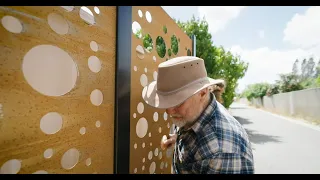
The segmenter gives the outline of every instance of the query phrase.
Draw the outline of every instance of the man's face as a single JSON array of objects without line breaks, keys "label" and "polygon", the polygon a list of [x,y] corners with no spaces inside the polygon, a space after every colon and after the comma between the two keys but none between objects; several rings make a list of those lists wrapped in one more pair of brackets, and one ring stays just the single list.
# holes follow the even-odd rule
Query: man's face
[{"label": "man's face", "polygon": [[186,125],[186,124],[190,124],[196,120],[198,118],[202,111],[206,93],[208,93],[208,89],[205,89],[194,95],[179,105],[171,108],[166,109],[167,114],[170,116],[174,124],[180,128]]}]

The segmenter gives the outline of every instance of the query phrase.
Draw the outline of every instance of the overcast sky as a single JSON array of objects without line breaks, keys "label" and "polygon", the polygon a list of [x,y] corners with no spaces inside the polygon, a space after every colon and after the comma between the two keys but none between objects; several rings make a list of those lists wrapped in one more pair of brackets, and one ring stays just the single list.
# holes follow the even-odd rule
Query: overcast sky
[{"label": "overcast sky", "polygon": [[240,55],[242,59],[250,64],[245,77],[239,81],[239,90],[242,91],[246,85],[259,82],[266,82],[273,83],[275,79],[278,79],[278,74],[291,72],[293,62],[298,58],[302,58],[314,56],[317,64],[320,56],[320,7],[300,6],[287,6],[276,7],[272,6],[264,7],[255,6],[245,7],[237,6],[233,7],[227,6],[176,6],[162,6],[165,11],[172,17],[185,21],[191,19],[192,15],[199,17],[205,17],[209,24],[209,29],[213,37],[214,45],[222,45],[224,48]]}]

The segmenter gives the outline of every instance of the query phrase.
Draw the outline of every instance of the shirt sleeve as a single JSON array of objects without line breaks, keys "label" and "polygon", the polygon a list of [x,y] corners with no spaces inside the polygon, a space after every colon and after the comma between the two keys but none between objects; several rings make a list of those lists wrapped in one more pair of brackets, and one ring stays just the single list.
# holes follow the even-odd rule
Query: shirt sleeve
[{"label": "shirt sleeve", "polygon": [[206,159],[197,162],[193,164],[192,170],[194,173],[207,174],[254,174],[254,167],[252,162],[244,158],[237,154],[231,153],[218,153],[214,158]]}]

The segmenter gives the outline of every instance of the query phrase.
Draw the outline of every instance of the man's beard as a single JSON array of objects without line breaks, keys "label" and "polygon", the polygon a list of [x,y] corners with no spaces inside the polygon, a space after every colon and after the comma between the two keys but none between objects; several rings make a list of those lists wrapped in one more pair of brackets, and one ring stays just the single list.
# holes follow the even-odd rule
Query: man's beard
[{"label": "man's beard", "polygon": [[181,119],[177,119],[174,117],[180,117],[182,116],[174,116],[174,114],[171,118],[171,119],[173,123],[174,124],[178,127],[181,128],[185,126],[185,125],[192,124],[197,118],[197,116],[195,116],[189,119],[186,119],[182,117],[183,118]]}]

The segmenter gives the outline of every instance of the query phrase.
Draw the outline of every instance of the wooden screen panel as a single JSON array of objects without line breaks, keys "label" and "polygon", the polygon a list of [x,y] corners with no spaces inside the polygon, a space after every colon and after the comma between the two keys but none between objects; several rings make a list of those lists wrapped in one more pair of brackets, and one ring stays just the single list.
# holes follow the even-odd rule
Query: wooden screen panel
[{"label": "wooden screen panel", "polygon": [[[0,7],[0,58],[0,145],[0,163],[1,173],[33,173],[38,171],[50,173],[113,173],[114,117],[115,62],[116,42],[116,7],[99,6],[99,14],[95,13],[94,7],[88,7],[93,13],[96,24],[90,25],[79,16],[80,7],[75,7],[69,12],[60,6],[54,7],[15,6],[13,7]],[[35,90],[26,80],[22,66],[25,56],[34,48],[42,45],[50,45],[56,47],[70,56],[77,67],[76,83],[71,91],[61,96],[47,96]],[[62,127],[55,134],[46,134],[40,127],[41,118],[49,112],[58,112],[62,118]],[[103,96],[103,102],[98,106],[91,104],[90,96],[94,89],[99,89]],[[99,66],[95,66],[93,73],[88,66],[89,56],[97,56],[102,66],[98,73]],[[12,30],[18,26],[10,18],[4,19],[5,16],[11,16],[19,20],[23,28],[21,33],[10,32],[10,25]],[[52,29],[48,22],[53,12],[55,17],[59,17]],[[61,21],[66,22],[57,32],[53,30],[59,26]],[[93,45],[94,52],[90,46],[91,41],[95,41],[98,46]],[[59,58],[52,54],[51,60]],[[42,56],[43,60],[48,60],[48,56]],[[67,27],[67,33],[62,35],[57,33],[64,33]],[[40,65],[33,70],[41,69]],[[62,161],[66,168],[70,169],[62,168]],[[64,154],[71,149],[70,154]],[[77,162],[77,151],[79,156]],[[50,123],[48,120],[43,123]],[[58,70],[57,76],[60,74]],[[41,78],[49,78],[45,76]]]},{"label": "wooden screen panel", "polygon": [[[132,57],[131,70],[131,101],[130,138],[130,173],[147,174],[152,173],[161,174],[171,174],[172,150],[164,151],[160,149],[160,141],[163,135],[168,135],[172,124],[165,111],[153,108],[145,103],[142,98],[142,91],[145,84],[154,81],[157,75],[157,68],[160,63],[177,56],[184,56],[188,55],[188,48],[191,52],[192,41],[178,26],[161,7],[151,6],[139,6],[132,9],[132,22],[136,22],[140,24],[142,32],[142,37],[147,34],[150,34],[153,42],[153,48],[149,53],[144,49],[144,55],[137,53],[136,48],[139,45],[143,47],[143,38],[138,39],[134,33],[132,33],[132,48],[131,53]],[[166,46],[166,53],[163,58],[159,57],[156,48],[156,40],[159,35],[164,39]],[[170,57],[168,51],[169,47],[171,50],[171,38],[174,34],[179,41],[178,45],[179,49],[176,55],[172,52]],[[148,129],[142,129],[141,136],[146,135],[142,138],[138,137],[136,130],[137,123],[145,123],[144,119],[146,119],[148,125]],[[149,11],[151,15],[152,19],[149,23],[146,17]],[[163,32],[166,25],[167,33]],[[137,52],[141,52],[139,48]]]}]

